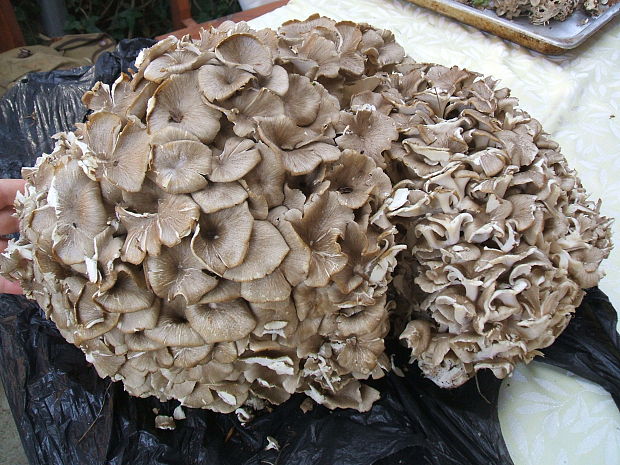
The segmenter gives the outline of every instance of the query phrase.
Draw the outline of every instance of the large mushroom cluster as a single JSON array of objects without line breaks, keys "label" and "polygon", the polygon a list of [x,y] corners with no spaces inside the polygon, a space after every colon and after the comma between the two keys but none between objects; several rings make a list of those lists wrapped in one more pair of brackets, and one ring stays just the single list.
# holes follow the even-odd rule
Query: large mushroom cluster
[{"label": "large mushroom cluster", "polygon": [[386,291],[401,246],[394,245],[394,229],[371,224],[370,219],[391,193],[392,185],[381,167],[381,147],[369,147],[365,156],[363,141],[351,139],[344,150],[335,141],[340,122],[340,102],[321,83],[343,87],[341,74],[364,75],[366,61],[377,65],[385,38],[369,27],[364,52],[359,50],[363,31],[353,24],[322,19],[309,23],[284,26],[278,34],[271,30],[253,31],[245,24],[232,24],[202,32],[200,40],[168,38],[141,53],[134,76],[122,75],[111,87],[98,83],[82,100],[94,112],[72,133],[60,134],[54,151],[23,172],[29,187],[18,203],[22,236],[10,247],[5,268],[21,279],[28,296],[35,298],[67,340],[81,347],[100,374],[122,382],[132,395],[179,399],[184,405],[231,413],[243,404],[282,403],[294,392],[306,392],[318,402],[331,407],[352,407],[367,410],[379,394],[357,380],[381,376],[389,365],[382,340],[389,330]]},{"label": "large mushroom cluster", "polygon": [[200,40],[168,38],[143,51],[132,76],[122,74],[112,86],[99,83],[82,99],[92,112],[73,132],[58,134],[56,148],[25,170],[26,192],[15,200],[22,234],[1,257],[2,274],[19,279],[28,297],[35,298],[66,339],[80,347],[101,376],[121,380],[130,394],[180,400],[183,405],[226,412],[284,402],[293,393],[304,392],[321,405],[368,410],[379,393],[359,380],[381,377],[391,366],[383,345],[390,328],[408,344],[424,372],[441,386],[457,386],[483,367],[503,378],[518,360],[529,360],[560,333],[583,294],[580,288],[595,285],[600,277],[598,266],[610,249],[608,226],[539,124],[517,108],[515,99],[491,80],[461,69],[416,63],[406,56],[391,32],[314,15],[305,21],[289,21],[276,31],[229,23],[201,32]]},{"label": "large mushroom cluster", "polygon": [[394,191],[384,213],[401,231],[396,243],[406,243],[409,253],[401,254],[393,285],[401,301],[392,323],[426,376],[442,387],[460,386],[481,369],[491,369],[499,379],[511,374],[517,362],[528,362],[561,334],[584,295],[583,290],[597,285],[603,274],[598,266],[611,250],[610,220],[600,215],[600,203],[589,202],[584,189],[553,141],[543,132],[540,123],[515,106],[517,101],[491,79],[465,70],[425,64],[411,64],[398,67],[403,74],[381,89],[381,95],[395,107],[389,113],[399,126],[399,138],[386,153]]}]

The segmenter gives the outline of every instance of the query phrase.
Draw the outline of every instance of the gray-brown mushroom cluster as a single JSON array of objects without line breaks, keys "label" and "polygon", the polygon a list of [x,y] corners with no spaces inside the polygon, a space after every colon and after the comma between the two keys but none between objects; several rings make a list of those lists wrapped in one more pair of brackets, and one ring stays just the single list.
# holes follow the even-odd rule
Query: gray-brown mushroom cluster
[{"label": "gray-brown mushroom cluster", "polygon": [[21,280],[28,296],[36,299],[67,340],[81,347],[101,375],[122,381],[131,395],[178,399],[185,405],[230,413],[244,404],[280,403],[298,391],[328,406],[368,409],[379,394],[358,380],[382,376],[388,365],[383,340],[389,329],[386,290],[401,246],[394,245],[395,229],[372,224],[369,220],[391,193],[391,182],[382,169],[380,147],[364,156],[364,143],[342,149],[335,141],[340,120],[340,103],[322,83],[343,87],[341,74],[363,75],[368,54],[379,54],[385,38],[370,28],[365,52],[359,50],[363,32],[353,24],[317,18],[316,22],[285,25],[278,34],[271,30],[254,31],[244,24],[231,24],[203,32],[200,40],[167,38],[142,53],[134,76],[123,75],[111,86],[97,84],[82,100],[93,112],[74,132],[60,134],[54,151],[23,172],[29,186],[26,195],[18,200],[22,236],[7,252],[3,269]]},{"label": "gray-brown mushroom cluster", "polygon": [[230,413],[246,404],[254,408],[284,402],[292,393],[303,392],[322,405],[368,410],[379,393],[359,380],[381,377],[391,367],[383,343],[391,328],[408,344],[426,375],[442,386],[456,386],[484,367],[503,378],[518,360],[529,360],[558,336],[583,295],[581,288],[595,285],[600,277],[598,266],[610,249],[608,221],[601,216],[538,123],[516,107],[516,100],[490,80],[461,69],[412,62],[387,30],[315,16],[305,21],[289,21],[276,31],[229,23],[201,33],[200,40],[168,38],[141,53],[134,75],[123,75],[111,86],[99,83],[82,100],[94,112],[72,132],[58,134],[56,148],[24,172],[27,190],[15,200],[22,234],[1,257],[2,273],[20,280],[29,298],[35,298],[66,339],[80,347],[101,376],[121,380],[130,394],[180,400],[183,405]]},{"label": "gray-brown mushroom cluster", "polygon": [[611,250],[609,219],[600,215],[600,203],[590,202],[574,171],[570,170],[557,145],[543,132],[540,123],[515,106],[517,102],[505,88],[498,88],[492,79],[461,69],[425,64],[406,64],[398,67],[401,73],[374,91],[395,107],[387,112],[399,125],[399,138],[386,152],[394,192],[382,213],[402,231],[396,242],[407,244],[408,253],[399,255],[399,266],[394,277],[394,287],[401,301],[393,322],[395,330],[410,349],[425,375],[441,386],[454,387],[462,384],[481,369],[491,369],[499,379],[509,375],[518,361],[527,362],[552,343],[568,324],[570,317],[583,298],[585,288],[596,286],[603,275],[598,266]]},{"label": "gray-brown mushroom cluster", "polygon": [[597,16],[601,14],[618,1],[616,0],[484,0],[480,1],[468,0],[463,0],[463,3],[468,3],[477,7],[487,7],[494,10],[497,15],[511,19],[524,16],[527,16],[531,23],[537,25],[544,25],[553,20],[558,21],[564,21],[579,9],[583,9],[585,13],[591,16]]}]

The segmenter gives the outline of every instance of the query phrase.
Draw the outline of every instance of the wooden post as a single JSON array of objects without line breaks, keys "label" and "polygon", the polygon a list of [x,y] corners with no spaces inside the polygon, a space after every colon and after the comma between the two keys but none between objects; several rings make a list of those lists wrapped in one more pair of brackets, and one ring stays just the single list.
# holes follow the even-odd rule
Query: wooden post
[{"label": "wooden post", "polygon": [[196,24],[191,15],[191,7],[190,0],[170,0],[170,4],[173,26],[176,29],[192,26]]},{"label": "wooden post", "polygon": [[10,0],[0,0],[0,52],[25,45],[25,43],[22,32],[14,13]]}]

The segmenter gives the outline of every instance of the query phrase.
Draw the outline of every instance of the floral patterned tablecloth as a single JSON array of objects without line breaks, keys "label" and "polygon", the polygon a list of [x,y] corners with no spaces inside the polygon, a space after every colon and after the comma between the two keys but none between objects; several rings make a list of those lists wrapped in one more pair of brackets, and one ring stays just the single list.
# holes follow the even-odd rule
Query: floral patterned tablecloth
[{"label": "floral patterned tablecloth", "polygon": [[[418,61],[460,66],[492,76],[511,89],[525,110],[542,122],[544,128],[559,142],[571,166],[575,168],[593,199],[603,198],[602,213],[620,218],[620,21],[616,20],[606,26],[599,35],[578,49],[556,57],[545,56],[400,0],[293,0],[287,5],[250,22],[256,27],[275,27],[289,19],[303,19],[316,12],[336,19],[370,23],[377,27],[391,29],[408,54]],[[600,387],[564,371],[535,362],[527,366],[521,366],[502,384],[499,413],[502,431],[515,465],[617,465],[620,461],[620,414],[609,394]],[[604,264],[607,275],[600,286],[616,307],[620,307],[620,250],[616,249]],[[614,237],[619,237],[620,221],[614,224]]]}]

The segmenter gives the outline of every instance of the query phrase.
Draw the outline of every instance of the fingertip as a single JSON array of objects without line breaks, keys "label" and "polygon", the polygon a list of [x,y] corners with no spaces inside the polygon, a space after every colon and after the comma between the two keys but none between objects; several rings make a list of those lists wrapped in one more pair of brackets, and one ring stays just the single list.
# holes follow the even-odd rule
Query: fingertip
[{"label": "fingertip", "polygon": [[12,206],[16,195],[16,192],[19,191],[23,193],[25,189],[25,181],[22,179],[0,179],[0,205],[3,209],[6,206]]},{"label": "fingertip", "polygon": [[19,295],[23,294],[23,290],[21,286],[17,282],[13,282],[8,280],[4,278],[0,278],[0,293],[7,294]]}]

